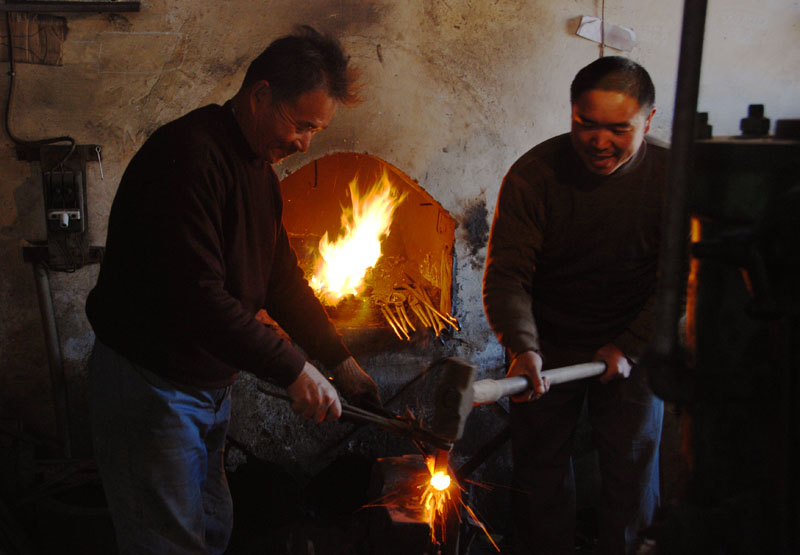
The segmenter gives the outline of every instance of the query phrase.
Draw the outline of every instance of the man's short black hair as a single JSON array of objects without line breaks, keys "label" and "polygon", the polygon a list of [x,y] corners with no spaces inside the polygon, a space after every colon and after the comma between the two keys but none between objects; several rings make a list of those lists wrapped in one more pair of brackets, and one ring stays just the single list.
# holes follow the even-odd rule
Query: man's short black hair
[{"label": "man's short black hair", "polygon": [[275,102],[293,102],[306,92],[322,88],[335,100],[343,104],[352,104],[359,101],[356,83],[359,74],[353,69],[348,67],[348,60],[338,40],[328,35],[323,35],[311,27],[306,25],[297,27],[293,33],[275,40],[256,58],[252,61],[246,73],[242,87],[246,87],[260,80],[265,80],[269,83]]},{"label": "man's short black hair", "polygon": [[648,111],[655,105],[655,89],[652,81],[647,71],[639,64],[627,58],[619,56],[608,56],[599,58],[581,69],[576,75],[571,85],[571,103],[575,103],[584,92],[592,89],[619,92],[626,94],[637,100],[641,109]]}]

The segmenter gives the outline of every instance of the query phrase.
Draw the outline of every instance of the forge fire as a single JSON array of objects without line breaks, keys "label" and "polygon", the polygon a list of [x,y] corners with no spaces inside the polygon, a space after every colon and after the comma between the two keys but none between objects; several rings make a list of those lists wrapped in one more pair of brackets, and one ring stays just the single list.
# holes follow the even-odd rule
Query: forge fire
[{"label": "forge fire", "polygon": [[385,162],[363,155],[341,153],[318,160],[288,177],[282,182],[285,198],[285,225],[309,282],[328,309],[338,328],[387,328],[401,340],[410,340],[417,333],[427,332],[438,338],[445,330],[459,330],[459,323],[451,313],[454,221],[435,200],[398,170]]},{"label": "forge fire", "polygon": [[351,206],[344,208],[341,216],[342,232],[331,241],[326,230],[318,245],[319,257],[316,263],[316,270],[310,281],[312,287],[320,298],[329,305],[334,305],[346,295],[356,295],[363,289],[364,279],[368,270],[374,267],[381,255],[381,245],[388,235],[396,207],[407,197],[393,188],[385,170],[379,181],[369,188],[365,194],[361,194],[357,177],[350,181],[349,187]]}]

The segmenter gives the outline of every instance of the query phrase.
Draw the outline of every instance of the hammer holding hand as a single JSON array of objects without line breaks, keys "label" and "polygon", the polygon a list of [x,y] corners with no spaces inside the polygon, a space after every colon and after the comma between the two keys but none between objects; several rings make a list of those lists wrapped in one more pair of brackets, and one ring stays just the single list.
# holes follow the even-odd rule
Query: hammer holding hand
[{"label": "hammer holding hand", "polygon": [[[505,396],[511,396],[523,394],[531,389],[531,383],[527,375],[519,375],[511,376],[511,368],[508,377],[499,380],[489,379],[478,380],[473,383],[473,404],[478,405],[489,404],[497,401]],[[604,373],[607,367],[606,362],[597,361],[553,369],[540,372],[541,379],[546,383],[548,388],[552,385],[598,376]],[[539,398],[541,394],[536,397],[531,395],[522,399]]]},{"label": "hammer holding hand", "polygon": [[[550,384],[541,374],[543,363],[541,356],[535,351],[529,350],[521,352],[514,356],[509,368],[507,378],[521,377],[527,379],[527,387],[520,391],[509,390],[505,395],[510,395],[513,401],[518,402],[524,402],[538,399],[548,391]],[[511,386],[508,382],[504,383]]]},{"label": "hammer holding hand", "polygon": [[599,379],[603,383],[607,383],[612,380],[629,378],[632,368],[631,362],[621,350],[612,343],[610,343],[600,348],[596,353],[593,360],[598,361],[602,361],[606,363],[607,369]]}]

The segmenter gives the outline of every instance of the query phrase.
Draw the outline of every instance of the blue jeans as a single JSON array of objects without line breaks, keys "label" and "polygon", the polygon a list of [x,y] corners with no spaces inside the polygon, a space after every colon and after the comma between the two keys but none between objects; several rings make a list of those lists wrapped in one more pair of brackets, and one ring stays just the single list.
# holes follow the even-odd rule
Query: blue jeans
[{"label": "blue jeans", "polygon": [[[572,463],[572,441],[584,402],[588,402],[588,412],[598,456],[601,480],[600,500],[597,507],[598,555],[620,555],[634,553],[639,543],[638,533],[651,524],[660,501],[658,456],[663,416],[663,403],[647,387],[643,373],[634,367],[630,378],[602,384],[596,379],[557,385],[539,400],[527,403],[512,403],[511,414],[513,464],[512,507],[515,522],[516,554],[565,555],[574,553],[575,531],[575,484]],[[551,367],[584,362],[589,359],[559,361]]]},{"label": "blue jeans", "polygon": [[113,522],[120,554],[198,553],[223,553],[229,541],[233,522],[232,502],[224,470],[223,449],[230,416],[231,388],[204,389],[172,383],[135,364],[98,341],[90,359],[90,393],[92,433],[95,455]]}]

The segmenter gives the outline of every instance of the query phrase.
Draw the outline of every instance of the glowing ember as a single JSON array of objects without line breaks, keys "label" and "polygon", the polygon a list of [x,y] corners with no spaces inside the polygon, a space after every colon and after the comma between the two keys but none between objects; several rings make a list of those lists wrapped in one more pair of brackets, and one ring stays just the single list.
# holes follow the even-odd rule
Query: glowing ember
[{"label": "glowing ember", "polygon": [[432,476],[430,481],[431,485],[434,489],[439,491],[444,490],[448,488],[451,482],[450,476],[444,472],[437,472]]},{"label": "glowing ember", "polygon": [[356,177],[349,184],[352,203],[352,208],[345,208],[341,218],[343,230],[335,241],[329,241],[327,231],[319,243],[320,256],[315,273],[310,282],[318,297],[329,304],[335,304],[346,295],[357,294],[362,286],[367,270],[375,265],[381,255],[381,243],[388,235],[394,211],[406,195],[399,195],[392,186],[385,170],[380,180],[371,187],[366,194],[360,196]]}]

